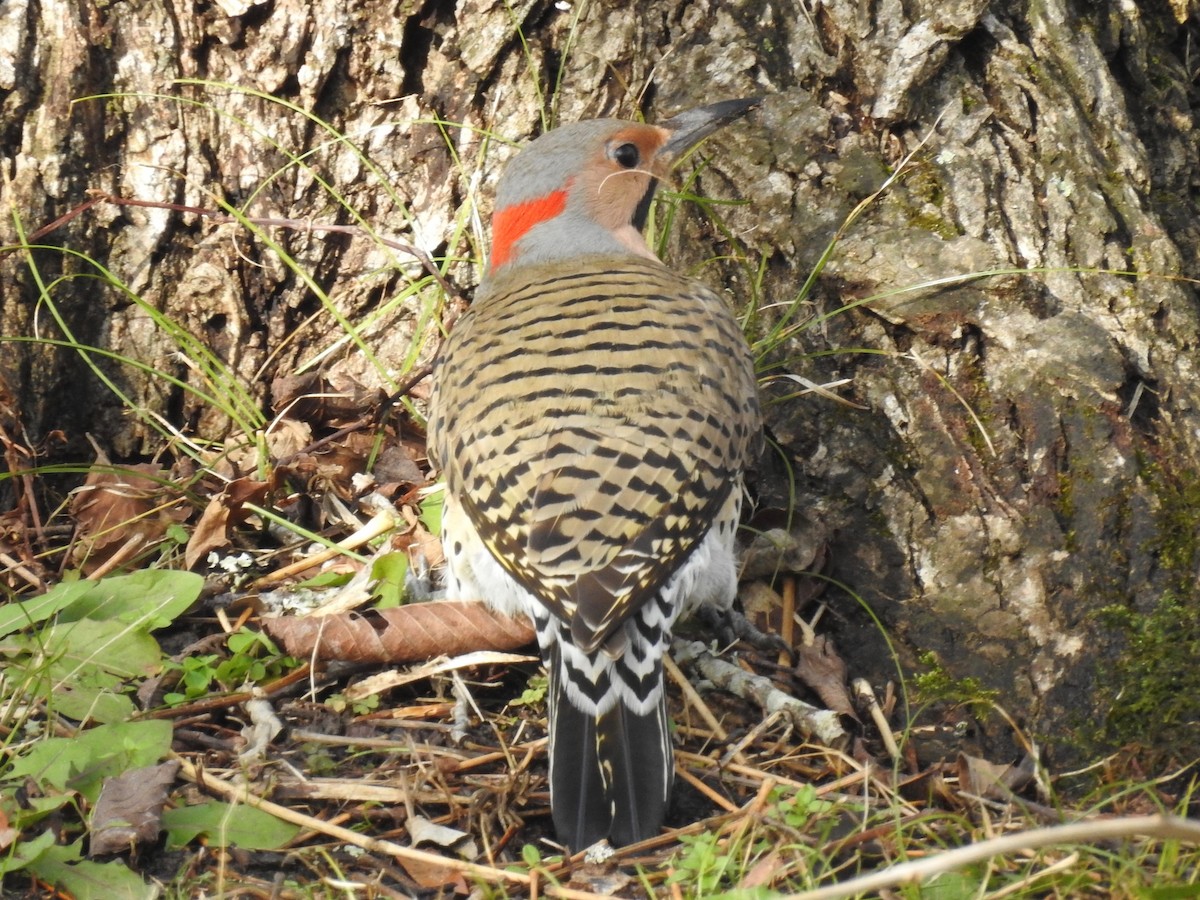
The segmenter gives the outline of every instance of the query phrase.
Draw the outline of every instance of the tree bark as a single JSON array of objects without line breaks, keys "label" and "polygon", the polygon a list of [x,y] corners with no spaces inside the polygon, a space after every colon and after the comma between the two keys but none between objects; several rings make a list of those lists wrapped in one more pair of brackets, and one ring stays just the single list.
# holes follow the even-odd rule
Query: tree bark
[{"label": "tree bark", "polygon": [[[1105,627],[1100,610],[1152,613],[1169,594],[1195,605],[1200,408],[1197,383],[1197,257],[1196,2],[1095,4],[1089,0],[720,3],[708,0],[631,7],[611,1],[219,2],[213,5],[8,0],[0,14],[0,72],[5,246],[84,203],[89,192],[322,223],[357,223],[447,260],[450,277],[469,291],[485,253],[490,187],[516,143],[554,121],[644,113],[652,120],[709,100],[765,93],[761,114],[710,140],[698,186],[708,196],[747,202],[715,209],[727,232],[693,209],[671,235],[666,259],[756,305],[751,336],[761,336],[796,294],[844,219],[914,150],[909,166],[843,235],[800,312],[810,323],[774,355],[786,371],[818,381],[852,380],[838,390],[855,408],[813,395],[772,404],[769,425],[795,470],[795,506],[832,551],[833,574],[879,615],[907,671],[929,651],[953,677],[977,677],[1031,733],[1057,742],[1065,760],[1087,724],[1111,713],[1135,634]],[[46,294],[20,254],[0,259],[0,334],[64,338],[118,351],[200,387],[200,373],[152,313],[159,312],[208,344],[266,408],[269,379],[308,366],[387,386],[434,351],[439,294],[412,259],[369,237],[214,223],[190,213],[100,203],[42,237],[32,257]],[[88,432],[121,458],[154,451],[162,440],[71,349],[5,340],[0,366],[31,442],[61,428],[67,458],[82,459]],[[240,426],[161,377],[95,358],[134,406],[209,440],[227,438]],[[835,632],[858,672],[891,678],[882,633],[852,600],[837,598]],[[760,487],[767,502],[785,492],[768,464]],[[128,290],[97,280],[93,264],[56,247],[88,255]],[[359,344],[346,340],[339,316],[356,325]]]}]

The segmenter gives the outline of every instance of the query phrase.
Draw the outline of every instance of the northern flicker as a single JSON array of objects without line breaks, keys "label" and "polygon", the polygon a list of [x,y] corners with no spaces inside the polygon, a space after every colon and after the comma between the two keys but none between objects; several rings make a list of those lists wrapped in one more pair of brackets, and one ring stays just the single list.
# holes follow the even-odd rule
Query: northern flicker
[{"label": "northern flicker", "polygon": [[556,832],[563,843],[578,850],[604,837],[619,847],[657,834],[668,806],[674,766],[661,662],[677,618],[704,604],[728,610],[736,591],[734,536],[741,508],[743,470],[755,459],[762,436],[753,361],[739,325],[723,299],[707,287],[664,266],[641,235],[658,182],[685,150],[759,102],[737,99],[690,110],[657,126],[609,119],[579,122],[544,133],[508,164],[497,188],[490,262],[470,309],[454,326],[435,370],[428,421],[429,451],[446,476],[443,533],[450,595],[482,597],[498,609],[532,618],[548,673],[551,802]]}]

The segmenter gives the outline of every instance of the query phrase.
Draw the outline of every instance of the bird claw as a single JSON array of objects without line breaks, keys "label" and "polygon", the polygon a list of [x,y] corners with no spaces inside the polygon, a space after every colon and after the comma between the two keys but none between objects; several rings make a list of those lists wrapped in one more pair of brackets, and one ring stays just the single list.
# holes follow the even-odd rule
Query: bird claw
[{"label": "bird claw", "polygon": [[698,609],[697,616],[716,633],[722,644],[731,644],[741,641],[764,653],[787,653],[789,660],[794,658],[794,649],[790,646],[777,634],[765,632],[759,629],[740,611],[731,607],[723,609],[707,605]]},{"label": "bird claw", "polygon": [[425,602],[436,598],[439,592],[435,589],[431,570],[424,553],[419,547],[414,547],[411,553],[410,564],[405,574],[405,596],[412,602]]}]

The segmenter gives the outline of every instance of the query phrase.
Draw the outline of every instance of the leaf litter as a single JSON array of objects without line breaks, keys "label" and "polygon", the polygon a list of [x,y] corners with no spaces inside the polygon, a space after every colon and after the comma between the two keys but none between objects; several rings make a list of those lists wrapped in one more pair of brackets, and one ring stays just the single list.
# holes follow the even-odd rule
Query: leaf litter
[{"label": "leaf litter", "polygon": [[[828,551],[817,528],[774,510],[747,555],[742,601],[759,627],[787,636],[791,654],[712,646],[711,635],[681,636],[672,697],[680,782],[668,829],[659,837],[606,855],[565,857],[552,839],[546,778],[544,684],[531,645],[529,625],[501,618],[471,597],[407,603],[439,565],[439,496],[430,481],[420,429],[381,393],[348,382],[307,376],[275,382],[276,419],[264,436],[243,435],[194,457],[115,467],[101,455],[71,502],[43,521],[33,494],[23,486],[0,534],[1,578],[17,600],[0,609],[5,755],[0,771],[0,877],[55,885],[72,895],[151,896],[154,878],[217,885],[226,893],[277,890],[277,878],[259,874],[254,860],[299,885],[325,857],[338,863],[319,877],[351,880],[365,896],[407,893],[590,896],[674,894],[674,875],[740,853],[747,864],[738,878],[711,883],[746,890],[790,888],[800,876],[827,885],[904,857],[906,829],[956,843],[956,817],[986,818],[1001,835],[1029,814],[1060,824],[1032,751],[1015,762],[993,762],[970,752],[954,719],[940,729],[944,752],[918,754],[919,729],[897,750],[892,730],[909,725],[891,684],[854,691],[833,630],[816,631],[826,611]],[[1192,834],[1173,822],[1142,817],[1130,834]],[[10,422],[3,436],[9,458],[37,458]],[[897,811],[865,828],[862,815],[873,806]]]}]

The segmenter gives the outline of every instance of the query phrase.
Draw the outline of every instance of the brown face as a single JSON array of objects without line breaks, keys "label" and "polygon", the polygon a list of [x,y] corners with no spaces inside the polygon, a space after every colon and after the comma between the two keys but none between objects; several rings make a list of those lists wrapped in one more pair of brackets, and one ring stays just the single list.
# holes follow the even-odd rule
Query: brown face
[{"label": "brown face", "polygon": [[622,232],[631,229],[640,232],[645,216],[645,209],[656,182],[668,174],[670,162],[661,151],[671,134],[665,129],[648,125],[626,125],[609,135],[595,153],[579,179],[579,184],[596,220],[614,232]]}]

